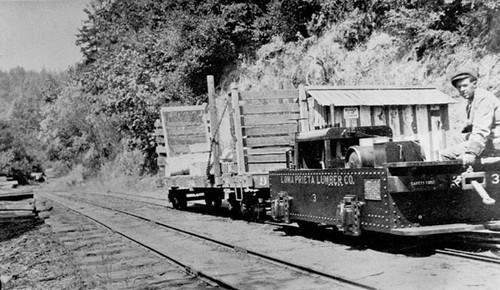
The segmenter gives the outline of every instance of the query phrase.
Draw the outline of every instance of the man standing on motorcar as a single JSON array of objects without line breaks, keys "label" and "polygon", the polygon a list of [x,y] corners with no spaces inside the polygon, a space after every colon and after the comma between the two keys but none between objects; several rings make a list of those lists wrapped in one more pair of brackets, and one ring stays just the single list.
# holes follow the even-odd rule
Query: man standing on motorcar
[{"label": "man standing on motorcar", "polygon": [[471,165],[479,156],[490,156],[496,151],[500,153],[500,100],[491,93],[481,88],[477,88],[477,76],[473,71],[467,70],[461,70],[450,79],[452,84],[463,98],[467,100],[466,113],[467,119],[467,123],[463,130],[461,135],[457,137],[455,141],[456,145],[444,149],[441,153],[442,159],[447,160],[462,159],[465,165]]}]

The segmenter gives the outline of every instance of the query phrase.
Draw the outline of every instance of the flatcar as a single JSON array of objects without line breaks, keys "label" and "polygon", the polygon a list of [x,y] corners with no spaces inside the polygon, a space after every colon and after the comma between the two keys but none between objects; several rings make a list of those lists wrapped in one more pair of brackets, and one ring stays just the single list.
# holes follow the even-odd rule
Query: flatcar
[{"label": "flatcar", "polygon": [[[404,236],[423,236],[495,228],[500,220],[500,194],[500,158],[493,155],[466,169],[460,161],[426,161],[424,150],[418,141],[392,141],[392,129],[386,126],[360,126],[358,127],[334,127],[297,134],[294,149],[288,152],[288,163],[286,169],[270,171],[269,177],[271,200],[271,215],[277,221],[289,223],[296,222],[301,226],[319,225],[335,227],[346,235],[360,236],[364,232],[376,232]],[[368,137],[372,144],[361,146]]]}]

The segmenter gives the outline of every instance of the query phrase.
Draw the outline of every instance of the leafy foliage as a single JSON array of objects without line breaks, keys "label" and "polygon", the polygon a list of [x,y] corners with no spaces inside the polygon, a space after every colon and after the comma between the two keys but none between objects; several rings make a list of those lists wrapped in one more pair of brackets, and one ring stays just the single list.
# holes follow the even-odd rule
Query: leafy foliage
[{"label": "leafy foliage", "polygon": [[[109,159],[115,159],[125,144],[131,154],[134,166],[141,163],[139,172],[155,172],[155,146],[151,134],[161,106],[199,103],[206,100],[206,75],[214,75],[219,89],[224,90],[234,80],[246,88],[293,88],[300,84],[394,84],[401,85],[445,82],[446,76],[460,64],[479,62],[487,73],[483,81],[500,92],[496,77],[500,72],[494,65],[499,60],[495,53],[500,52],[500,4],[494,0],[441,0],[435,1],[413,0],[264,0],[241,1],[219,0],[163,0],[92,0],[86,10],[87,19],[81,28],[77,43],[85,59],[69,72],[70,82],[63,75],[28,72],[20,68],[0,73],[0,112],[4,120],[0,127],[0,166],[5,172],[15,167],[27,172],[44,161],[68,169],[78,164],[84,175],[92,173]],[[145,157],[144,163],[137,160]]]},{"label": "leafy foliage", "polygon": [[47,82],[57,83],[56,79],[64,78],[61,74],[50,74],[43,70],[39,72],[27,71],[22,68],[18,67],[6,72],[0,72],[0,103],[3,103],[2,112],[3,119],[0,125],[0,173],[14,176],[19,182],[24,183],[28,180],[31,172],[42,170],[42,164],[45,159],[45,155],[37,139],[40,129],[40,123],[43,117],[41,113],[41,109],[45,103],[44,94],[44,87]]},{"label": "leafy foliage", "polygon": [[76,68],[72,75],[81,86],[96,110],[116,120],[119,130],[131,140],[130,149],[138,148],[153,158],[154,154],[150,136],[161,105],[170,104],[192,104],[204,100],[206,92],[206,75],[213,75],[219,80],[226,72],[234,68],[242,55],[253,55],[258,47],[276,33],[288,40],[295,40],[297,32],[308,37],[306,25],[312,14],[319,6],[313,1],[219,1],[212,0],[198,1],[178,0],[174,1],[130,0],[117,1],[94,0],[86,11],[88,18],[81,30],[77,42],[85,56],[85,61]]},{"label": "leafy foliage", "polygon": [[35,156],[28,154],[28,153],[21,137],[18,133],[8,121],[0,121],[0,174],[12,176],[21,184],[26,184],[30,177],[30,173],[35,172],[41,172],[41,163]]},{"label": "leafy foliage", "polygon": [[120,137],[114,128],[116,125],[111,119],[103,115],[93,114],[92,109],[92,105],[82,92],[78,88],[66,87],[62,91],[58,98],[44,107],[43,114],[44,118],[40,125],[41,125],[40,139],[47,155],[47,159],[52,162],[58,163],[63,167],[58,170],[67,171],[75,165],[81,164],[88,170],[88,174],[95,172],[106,159],[114,157],[119,148]]}]

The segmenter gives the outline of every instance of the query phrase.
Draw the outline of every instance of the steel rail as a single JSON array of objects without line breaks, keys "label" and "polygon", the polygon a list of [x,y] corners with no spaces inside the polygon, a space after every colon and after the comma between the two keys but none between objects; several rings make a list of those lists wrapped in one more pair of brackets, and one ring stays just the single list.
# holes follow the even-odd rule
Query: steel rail
[{"label": "steel rail", "polygon": [[[137,240],[110,227],[96,219],[88,215],[66,206],[62,203],[55,200],[51,199],[52,201],[57,203],[61,206],[87,218],[106,228],[130,241],[143,247],[168,260],[182,268],[186,274],[195,277],[200,277],[213,283],[216,285],[226,289],[237,289],[236,287],[232,286],[221,280],[213,277],[206,274],[201,271],[198,271],[176,259],[173,258]],[[105,207],[99,206],[99,207],[107,209],[112,210]],[[95,206],[97,205],[90,203]]]},{"label": "steel rail", "polygon": [[[158,225],[183,234],[191,236],[229,248],[237,252],[239,252],[265,260],[281,266],[285,266],[296,270],[330,279],[356,287],[363,289],[368,289],[373,290],[377,288],[360,283],[338,276],[323,272],[304,266],[299,265],[273,257],[254,251],[226,243],[222,241],[211,238],[185,230],[145,217],[127,212],[122,210],[116,209],[101,205],[79,198],[71,197],[71,199],[77,199],[94,206],[117,212],[137,218],[147,222],[154,223]],[[110,195],[107,196],[116,198],[118,197]]]},{"label": "steel rail", "polygon": [[446,248],[444,249],[438,249],[434,252],[444,255],[452,256],[457,257],[484,262],[498,264],[500,265],[500,258],[490,257],[470,252],[452,249]]}]

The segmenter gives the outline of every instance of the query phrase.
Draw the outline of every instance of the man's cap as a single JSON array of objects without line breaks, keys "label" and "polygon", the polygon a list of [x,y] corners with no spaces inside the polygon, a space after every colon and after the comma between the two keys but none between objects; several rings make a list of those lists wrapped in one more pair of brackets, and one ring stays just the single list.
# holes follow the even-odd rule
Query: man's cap
[{"label": "man's cap", "polygon": [[454,87],[456,86],[456,82],[467,78],[471,78],[471,81],[477,80],[477,76],[472,69],[461,69],[463,70],[458,70],[458,72],[451,78],[451,82]]}]

